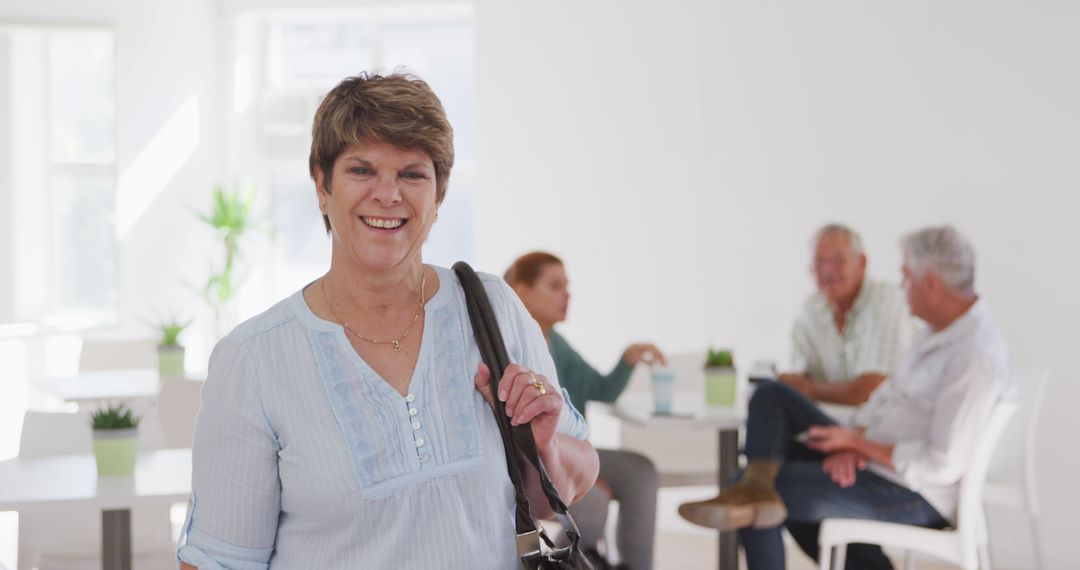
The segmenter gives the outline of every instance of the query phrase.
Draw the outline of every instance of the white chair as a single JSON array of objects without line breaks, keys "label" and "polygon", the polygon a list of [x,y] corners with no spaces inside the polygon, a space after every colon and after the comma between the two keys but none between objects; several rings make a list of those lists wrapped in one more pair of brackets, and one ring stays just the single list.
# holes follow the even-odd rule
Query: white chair
[{"label": "white chair", "polygon": [[990,462],[1002,434],[1019,407],[1017,401],[1005,400],[997,404],[978,442],[970,465],[960,484],[957,520],[956,528],[936,530],[916,526],[861,519],[827,519],[822,522],[819,535],[820,569],[844,568],[847,543],[867,543],[898,548],[905,551],[907,568],[912,570],[914,562],[911,553],[915,551],[931,554],[970,570],[989,567],[986,523],[983,508],[982,497]]},{"label": "white chair", "polygon": [[1025,421],[1022,470],[1019,481],[1015,483],[992,481],[987,481],[983,494],[984,504],[997,505],[1024,512],[1028,519],[1031,536],[1034,570],[1043,569],[1041,543],[1038,521],[1039,517],[1039,506],[1036,475],[1036,450],[1038,421],[1044,400],[1050,374],[1044,370],[1035,375],[1021,375],[1023,378],[1035,378],[1034,390],[1028,390],[1026,385],[1021,415]]},{"label": "white chair", "polygon": [[157,411],[164,440],[164,446],[168,448],[190,448],[192,444],[196,417],[200,403],[200,394],[204,382],[185,378],[181,376],[166,376],[161,378],[161,386],[157,406]]},{"label": "white chair", "polygon": [[86,338],[83,342],[79,359],[79,371],[108,370],[142,368],[157,368],[158,364],[157,347],[157,339],[108,339]]},{"label": "white chair", "polygon": [[[97,509],[61,504],[19,509],[18,570],[100,568],[101,534],[101,512]],[[92,450],[92,432],[89,413],[84,411],[74,413],[25,411],[19,453],[20,457],[39,457],[64,454],[87,453]],[[172,539],[168,504],[160,507],[141,507],[132,510],[131,524],[134,568],[163,568],[161,561],[172,561],[175,547]],[[140,424],[140,449],[145,450],[154,446],[157,418],[147,417]]]}]

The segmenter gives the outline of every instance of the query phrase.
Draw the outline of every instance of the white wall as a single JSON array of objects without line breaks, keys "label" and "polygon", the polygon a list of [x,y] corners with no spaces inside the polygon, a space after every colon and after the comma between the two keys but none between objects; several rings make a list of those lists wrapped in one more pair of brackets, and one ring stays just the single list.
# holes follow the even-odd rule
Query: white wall
[{"label": "white wall", "polygon": [[[0,86],[0,267],[13,267],[12,247],[14,242],[13,227],[13,203],[11,192],[13,182],[11,158],[14,141],[12,134],[12,89],[8,81],[11,76],[11,70],[8,64],[11,45],[9,37],[0,36],[0,74],[5,80]],[[5,273],[0,279],[0,320],[9,321],[14,312],[13,300],[14,279],[10,273]]]},{"label": "white wall", "polygon": [[700,350],[706,343],[730,343],[743,363],[765,356],[787,361],[789,325],[801,300],[811,289],[807,240],[816,226],[836,219],[862,230],[870,253],[870,274],[898,282],[900,234],[931,223],[952,222],[973,240],[979,254],[978,285],[1010,340],[1017,365],[1051,365],[1056,372],[1040,427],[1046,435],[1039,450],[1050,567],[1065,567],[1073,549],[1068,524],[1080,500],[1072,480],[1080,465],[1068,438],[1080,425],[1074,410],[1080,387],[1070,376],[1080,302],[1074,293],[1080,274],[1073,248],[1079,241],[1076,156],[1080,150],[1080,77],[1071,71],[1080,59],[1080,6],[1062,2],[1009,3],[939,2],[562,2],[528,3],[482,2],[477,11],[479,141],[478,260],[483,269],[500,273],[514,257],[531,248],[551,249],[567,261],[574,298],[565,333],[598,365],[610,365],[626,342],[650,338],[672,351]]}]

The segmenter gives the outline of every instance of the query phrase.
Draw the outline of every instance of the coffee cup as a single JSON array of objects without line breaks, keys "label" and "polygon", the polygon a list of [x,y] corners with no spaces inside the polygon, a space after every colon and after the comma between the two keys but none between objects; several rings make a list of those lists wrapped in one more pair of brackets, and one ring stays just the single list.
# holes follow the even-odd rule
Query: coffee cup
[{"label": "coffee cup", "polygon": [[672,412],[674,393],[675,373],[671,368],[664,366],[654,366],[651,373],[652,381],[654,404],[654,413],[660,415],[670,415]]}]

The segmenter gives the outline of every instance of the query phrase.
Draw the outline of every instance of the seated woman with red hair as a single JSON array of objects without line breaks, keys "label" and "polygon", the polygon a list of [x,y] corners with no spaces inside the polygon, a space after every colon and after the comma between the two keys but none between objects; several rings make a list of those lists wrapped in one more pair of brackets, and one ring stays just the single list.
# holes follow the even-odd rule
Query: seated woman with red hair
[{"label": "seated woman with red hair", "polygon": [[[588,401],[613,402],[625,388],[635,365],[641,362],[667,363],[663,353],[653,344],[633,344],[627,347],[613,370],[603,375],[585,361],[553,327],[557,323],[565,320],[569,301],[568,282],[564,266],[559,258],[549,253],[534,252],[519,257],[507,271],[504,277],[522,300],[526,308],[540,326],[554,361],[559,383],[567,391],[574,406],[583,414]],[[630,451],[599,449],[600,471],[596,484],[581,501],[570,509],[582,532],[582,541],[586,549],[594,548],[603,533],[609,500],[617,500],[620,505],[616,534],[616,546],[624,566],[636,570],[652,568],[658,475],[651,461],[642,455]]]}]

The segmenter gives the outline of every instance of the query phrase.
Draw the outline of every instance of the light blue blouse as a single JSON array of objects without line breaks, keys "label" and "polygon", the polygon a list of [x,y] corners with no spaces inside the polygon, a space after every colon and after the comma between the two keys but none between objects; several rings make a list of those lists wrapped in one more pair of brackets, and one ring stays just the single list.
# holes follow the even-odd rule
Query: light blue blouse
[{"label": "light blue blouse", "polygon": [[[340,326],[316,317],[298,292],[235,329],[217,345],[211,357],[194,439],[192,493],[178,559],[204,570],[287,568],[420,568],[516,569],[513,489],[508,477],[501,440],[492,412],[474,386],[474,375],[480,359],[457,278],[449,269],[436,267],[441,287],[426,305],[423,339],[407,397],[401,397],[356,354]],[[557,381],[555,369],[540,330],[512,290],[496,276],[481,274],[512,360]],[[584,440],[588,428],[563,391],[566,404],[558,426],[560,432]]]}]

